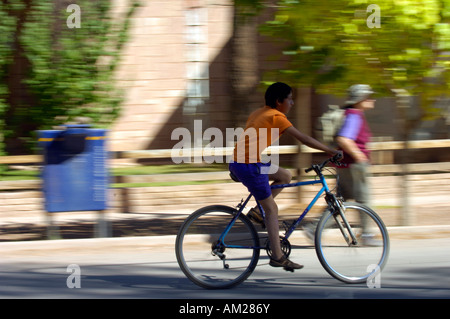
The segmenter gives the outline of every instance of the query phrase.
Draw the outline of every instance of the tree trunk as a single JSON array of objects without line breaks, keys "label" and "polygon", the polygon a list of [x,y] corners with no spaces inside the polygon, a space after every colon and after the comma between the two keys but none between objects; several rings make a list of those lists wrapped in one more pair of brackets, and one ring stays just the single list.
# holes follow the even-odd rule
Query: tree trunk
[{"label": "tree trunk", "polygon": [[257,22],[257,17],[254,15],[245,15],[241,6],[235,5],[234,10],[233,33],[232,42],[230,75],[231,83],[231,99],[232,103],[231,108],[232,113],[231,118],[234,126],[243,126],[250,111],[250,105],[253,98],[254,89],[259,84],[258,73],[258,48],[257,41],[258,37]]}]

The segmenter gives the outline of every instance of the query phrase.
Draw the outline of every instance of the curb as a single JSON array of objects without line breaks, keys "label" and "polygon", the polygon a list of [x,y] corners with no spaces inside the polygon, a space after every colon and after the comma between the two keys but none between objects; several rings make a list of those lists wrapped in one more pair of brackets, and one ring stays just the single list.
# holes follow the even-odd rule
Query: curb
[{"label": "curb", "polygon": [[41,249],[48,250],[87,250],[91,249],[100,250],[105,249],[103,250],[134,249],[147,248],[151,246],[163,248],[170,248],[174,246],[176,235],[168,235],[166,236],[149,236],[127,237],[96,238],[76,239],[39,240],[35,241],[20,241],[0,243],[0,254],[10,252],[21,250],[31,251],[30,252]]},{"label": "curb", "polygon": [[425,239],[446,238],[450,238],[450,225],[431,225],[429,226],[405,226],[391,227],[387,227],[390,239]]}]

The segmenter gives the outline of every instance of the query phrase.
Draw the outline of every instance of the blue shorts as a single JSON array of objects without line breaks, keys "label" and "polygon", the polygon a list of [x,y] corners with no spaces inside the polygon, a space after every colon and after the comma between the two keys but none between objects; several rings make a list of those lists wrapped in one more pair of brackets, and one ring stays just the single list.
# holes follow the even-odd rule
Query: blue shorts
[{"label": "blue shorts", "polygon": [[229,168],[230,172],[234,174],[238,178],[240,182],[246,186],[250,193],[254,196],[256,200],[263,200],[267,198],[272,194],[271,189],[269,182],[269,178],[268,174],[261,173],[261,168],[265,166],[269,167],[271,163],[255,163],[247,164],[243,163],[229,162]]}]

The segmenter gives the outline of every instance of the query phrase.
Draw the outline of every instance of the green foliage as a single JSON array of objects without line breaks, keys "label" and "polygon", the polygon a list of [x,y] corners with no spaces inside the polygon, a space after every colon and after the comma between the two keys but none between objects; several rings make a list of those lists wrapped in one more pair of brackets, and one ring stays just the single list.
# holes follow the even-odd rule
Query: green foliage
[{"label": "green foliage", "polygon": [[[114,72],[119,61],[121,48],[126,41],[131,16],[138,6],[138,1],[130,0],[128,10],[123,16],[111,16],[111,0],[102,0],[96,1],[80,0],[75,3],[81,8],[80,19],[80,28],[68,28],[67,19],[73,13],[58,1],[38,0],[27,1],[21,0],[11,4],[0,3],[0,70],[0,115],[4,115],[8,108],[13,119],[8,119],[9,126],[4,128],[4,123],[0,122],[0,130],[7,138],[15,133],[16,128],[26,123],[32,123],[36,129],[47,129],[64,121],[70,121],[79,116],[91,118],[94,126],[106,127],[118,116],[122,99],[122,92],[116,88],[114,81]],[[32,105],[9,105],[5,103],[9,93],[6,83],[8,76],[8,66],[12,63],[11,56],[17,52],[18,49],[29,65],[21,80],[32,100]],[[28,132],[23,138],[32,136],[32,132]],[[15,46],[10,45],[15,42]]]},{"label": "green foliage", "polygon": [[8,92],[6,83],[7,75],[7,65],[11,63],[12,53],[12,49],[10,45],[13,41],[15,25],[16,25],[16,20],[8,14],[6,9],[7,5],[0,1],[0,21],[3,21],[0,25],[0,156],[4,155],[4,139],[3,135],[4,127],[4,120],[7,108],[7,103],[5,98]]},{"label": "green foliage", "polygon": [[[280,0],[274,19],[265,23],[261,28],[261,32],[289,44],[280,56],[272,58],[285,60],[289,58],[290,63],[284,69],[268,74],[266,80],[283,80],[298,86],[314,86],[321,92],[343,95],[351,84],[364,82],[372,85],[378,93],[393,96],[392,89],[405,89],[412,95],[420,96],[425,117],[430,116],[437,111],[431,107],[432,103],[447,93],[450,87],[450,61],[448,51],[450,47],[450,0],[381,0],[374,2],[363,0],[337,0],[333,1],[315,0]],[[373,2],[380,8],[380,28],[374,27],[370,23],[374,21],[373,10],[368,6]],[[261,5],[263,1],[254,0],[253,4]]]}]

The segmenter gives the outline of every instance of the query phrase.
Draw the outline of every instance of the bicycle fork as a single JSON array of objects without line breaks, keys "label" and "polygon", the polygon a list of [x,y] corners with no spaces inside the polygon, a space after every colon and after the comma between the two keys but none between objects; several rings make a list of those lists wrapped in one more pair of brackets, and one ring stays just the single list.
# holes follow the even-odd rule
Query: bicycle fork
[{"label": "bicycle fork", "polygon": [[349,246],[358,244],[358,241],[345,215],[345,208],[341,200],[337,198],[333,193],[327,193],[325,197],[334,219],[339,229],[345,240]]}]

